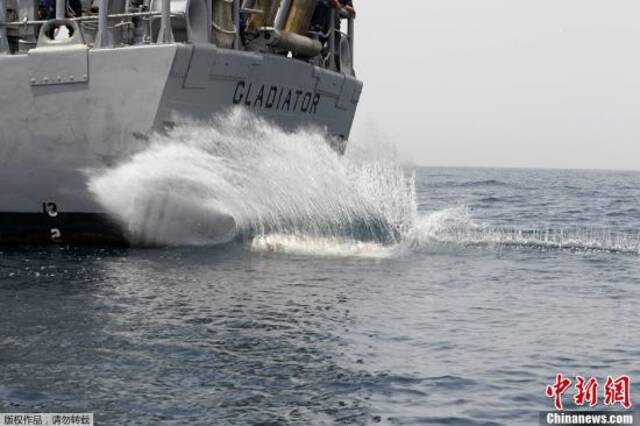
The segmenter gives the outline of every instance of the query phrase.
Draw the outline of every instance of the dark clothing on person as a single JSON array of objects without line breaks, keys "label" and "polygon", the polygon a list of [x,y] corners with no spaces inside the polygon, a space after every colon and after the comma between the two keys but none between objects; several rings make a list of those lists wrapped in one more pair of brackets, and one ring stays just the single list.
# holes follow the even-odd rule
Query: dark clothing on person
[{"label": "dark clothing on person", "polygon": [[38,3],[38,19],[43,20],[47,20],[55,18],[56,4],[55,0],[40,0]]},{"label": "dark clothing on person", "polygon": [[338,0],[342,7],[344,7],[349,6],[353,8],[353,1],[351,0]]},{"label": "dark clothing on person", "polygon": [[344,7],[348,6],[353,7],[353,3],[352,0],[338,0],[342,7]]},{"label": "dark clothing on person", "polygon": [[[311,29],[325,34],[329,31],[331,23],[330,20],[332,7],[329,0],[320,0],[314,12],[311,22]],[[337,0],[343,7],[348,6],[354,7],[352,0]],[[340,18],[338,13],[336,10],[336,17],[337,27],[339,27]]]},{"label": "dark clothing on person", "polygon": [[328,2],[328,0],[320,0],[317,5],[312,18],[311,23],[311,30],[314,31],[320,32],[324,34],[327,32],[329,25],[331,7]]},{"label": "dark clothing on person", "polygon": [[82,16],[82,4],[80,0],[67,0],[68,4],[68,8],[69,6],[74,15],[74,17],[78,17]]},{"label": "dark clothing on person", "polygon": [[[41,20],[48,20],[56,18],[56,0],[38,0],[38,18]],[[80,17],[82,14],[82,4],[80,0],[68,0],[65,4],[65,16],[71,15],[71,17]]]}]

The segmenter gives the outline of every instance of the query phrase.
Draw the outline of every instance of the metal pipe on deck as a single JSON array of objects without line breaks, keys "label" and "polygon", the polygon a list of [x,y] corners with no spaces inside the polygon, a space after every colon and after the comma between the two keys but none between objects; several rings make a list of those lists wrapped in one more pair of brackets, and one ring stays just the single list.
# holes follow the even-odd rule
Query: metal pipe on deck
[{"label": "metal pipe on deck", "polygon": [[234,0],[233,7],[234,24],[236,33],[234,39],[233,47],[237,50],[240,48],[241,37],[240,34],[241,30],[240,25],[240,17],[241,7],[240,0]]},{"label": "metal pipe on deck", "polygon": [[56,0],[55,9],[55,15],[56,19],[64,19],[66,15],[66,0]]},{"label": "metal pipe on deck", "polygon": [[280,8],[277,14],[275,22],[275,29],[282,30],[286,24],[291,6],[293,0],[283,0],[281,4]]},{"label": "metal pipe on deck", "polygon": [[248,33],[254,34],[258,34],[261,29],[265,27],[274,27],[274,24],[277,12],[280,6],[280,0],[246,0],[242,7],[247,16],[247,22],[246,29]]},{"label": "metal pipe on deck", "polygon": [[108,26],[108,6],[109,0],[100,0],[99,7],[98,26],[98,30],[95,41],[94,46],[97,48],[107,48],[113,46],[113,39],[112,34]]},{"label": "metal pipe on deck", "polygon": [[312,19],[318,0],[295,0],[291,2],[290,8],[287,13],[287,18],[283,28],[282,29],[283,31],[295,33],[304,36],[308,36],[308,32],[311,24]]},{"label": "metal pipe on deck", "polygon": [[5,24],[6,20],[7,4],[6,0],[0,0],[0,55],[5,54],[9,54],[10,52],[7,36],[7,30]]},{"label": "metal pipe on deck", "polygon": [[157,43],[174,43],[174,38],[171,26],[171,9],[170,0],[162,0],[161,7],[161,25],[159,33]]}]

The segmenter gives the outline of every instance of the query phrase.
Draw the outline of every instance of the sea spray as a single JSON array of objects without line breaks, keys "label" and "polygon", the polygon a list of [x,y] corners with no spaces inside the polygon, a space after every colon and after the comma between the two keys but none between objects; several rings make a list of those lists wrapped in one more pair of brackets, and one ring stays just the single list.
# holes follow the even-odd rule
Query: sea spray
[{"label": "sea spray", "polygon": [[414,179],[394,159],[386,145],[355,144],[344,157],[335,152],[323,132],[310,128],[288,133],[238,109],[228,115],[215,118],[210,122],[191,122],[175,127],[167,135],[154,135],[149,147],[113,168],[92,173],[88,187],[99,203],[124,226],[132,242],[139,245],[212,245],[236,239],[247,240],[252,250],[307,255],[369,257],[378,258],[437,250],[442,247],[502,247],[630,254],[640,255],[640,237],[591,229],[548,229],[534,226],[524,229],[497,226],[479,221],[469,207],[463,205],[436,211],[418,213]]},{"label": "sea spray", "polygon": [[491,225],[478,221],[474,216],[471,209],[466,206],[459,206],[419,215],[412,229],[406,234],[401,246],[415,252],[428,248],[447,246],[459,247],[504,247],[541,250],[568,251],[580,253],[611,253],[633,255],[640,255],[640,235],[633,235],[604,229],[576,227],[572,228],[552,229],[542,227],[527,229],[522,229],[505,226]]},{"label": "sea spray", "polygon": [[123,224],[134,243],[144,245],[206,245],[228,241],[233,238],[252,238],[269,234],[295,235],[310,238],[335,238],[391,244],[399,242],[413,225],[416,212],[414,182],[395,162],[358,162],[339,155],[330,146],[323,132],[312,129],[285,132],[261,119],[236,109],[228,115],[215,118],[210,122],[190,122],[176,127],[164,135],[155,135],[149,148],[116,167],[93,175],[88,186],[99,203]]}]

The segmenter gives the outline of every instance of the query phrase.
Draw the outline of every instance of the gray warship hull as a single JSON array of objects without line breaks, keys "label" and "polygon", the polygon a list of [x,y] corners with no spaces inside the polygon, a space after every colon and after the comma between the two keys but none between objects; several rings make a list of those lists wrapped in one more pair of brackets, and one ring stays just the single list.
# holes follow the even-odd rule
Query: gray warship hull
[{"label": "gray warship hull", "polygon": [[314,124],[341,141],[348,138],[363,84],[352,76],[280,55],[219,48],[212,44],[166,43],[97,49],[74,45],[30,50],[26,54],[0,55],[0,244],[128,244],[127,230],[104,212],[89,192],[87,170],[112,166],[144,148],[149,135],[174,124],[177,117],[206,119],[235,107],[246,108],[287,130]]}]

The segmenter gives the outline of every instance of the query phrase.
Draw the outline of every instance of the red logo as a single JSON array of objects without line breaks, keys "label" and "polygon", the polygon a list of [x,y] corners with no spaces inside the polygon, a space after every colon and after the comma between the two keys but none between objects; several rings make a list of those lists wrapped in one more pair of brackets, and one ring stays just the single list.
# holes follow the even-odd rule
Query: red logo
[{"label": "red logo", "polygon": [[[608,376],[604,387],[604,404],[608,406],[613,406],[619,404],[626,409],[631,408],[632,404],[630,396],[630,389],[631,381],[628,375],[625,375],[615,378]],[[592,377],[587,379],[581,376],[576,376],[575,389],[573,400],[576,406],[583,406],[588,403],[590,407],[595,407],[598,403],[599,399],[598,390],[600,386],[597,379]],[[546,396],[550,398],[554,398],[554,405],[557,410],[563,410],[563,405],[562,396],[571,388],[572,380],[560,373],[556,375],[555,383],[546,387]]]},{"label": "red logo", "polygon": [[605,404],[610,406],[620,403],[625,409],[629,409],[632,405],[630,398],[630,378],[626,374],[614,380],[611,376],[608,377],[605,386]]},{"label": "red logo", "polygon": [[563,410],[562,395],[567,391],[571,384],[571,380],[564,377],[562,373],[558,373],[556,376],[556,380],[555,384],[547,386],[546,391],[546,395],[551,398],[555,398],[555,406],[557,410]]},{"label": "red logo", "polygon": [[589,402],[590,407],[595,407],[598,402],[598,395],[597,391],[599,386],[597,379],[592,377],[587,381],[581,376],[576,376],[577,382],[575,386],[576,390],[574,397],[574,401],[577,406],[583,406],[585,402]]}]

